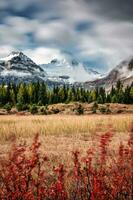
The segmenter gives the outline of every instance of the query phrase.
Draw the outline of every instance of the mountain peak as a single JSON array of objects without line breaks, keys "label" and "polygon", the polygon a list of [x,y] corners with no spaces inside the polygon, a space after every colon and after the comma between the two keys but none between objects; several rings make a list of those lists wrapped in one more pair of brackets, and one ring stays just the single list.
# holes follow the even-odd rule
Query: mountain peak
[{"label": "mountain peak", "polygon": [[25,57],[29,58],[20,51],[12,51],[9,55],[5,57],[0,59],[2,61],[6,61],[4,62],[9,61],[15,58],[16,57]]},{"label": "mountain peak", "polygon": [[23,52],[19,51],[12,51],[9,55],[9,56],[16,57],[27,57],[28,58]]},{"label": "mountain peak", "polygon": [[24,54],[20,51],[13,51],[8,55],[19,55]]},{"label": "mountain peak", "polygon": [[20,76],[24,76],[31,75],[29,76],[37,75],[41,75],[45,76],[46,74],[44,70],[38,65],[35,63],[28,57],[20,51],[12,51],[7,57],[0,59],[0,75],[3,76],[7,75],[9,76],[16,77],[15,73],[16,74]]},{"label": "mountain peak", "polygon": [[58,59],[54,58],[56,59],[52,59],[51,62],[51,64],[55,64],[58,63]]}]

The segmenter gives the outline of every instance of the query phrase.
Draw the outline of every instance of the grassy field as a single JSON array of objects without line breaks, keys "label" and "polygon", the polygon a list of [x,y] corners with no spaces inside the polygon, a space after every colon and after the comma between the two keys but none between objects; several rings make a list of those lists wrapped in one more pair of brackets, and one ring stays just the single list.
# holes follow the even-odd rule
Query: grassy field
[{"label": "grassy field", "polygon": [[[63,115],[60,114],[56,115],[42,116],[37,115],[23,116],[14,115],[0,116],[0,177],[2,177],[0,181],[0,199],[24,199],[29,200],[33,199],[72,200],[92,199],[99,200],[99,198],[108,200],[117,199],[129,200],[132,199],[132,183],[133,173],[132,169],[133,159],[133,114],[102,115],[85,115],[81,116],[73,115]],[[38,135],[35,134],[39,132],[39,141],[38,139]]]},{"label": "grassy field", "polygon": [[25,140],[28,144],[32,142],[32,139],[36,133],[39,133],[42,144],[41,150],[49,155],[54,162],[58,161],[57,160],[69,162],[70,157],[73,150],[78,149],[84,154],[89,147],[98,145],[97,143],[99,136],[107,131],[113,131],[114,135],[111,147],[112,146],[113,150],[121,141],[126,142],[128,138],[129,134],[129,126],[133,120],[133,116],[129,114],[130,115],[124,115],[121,114],[117,115],[100,115],[78,116],[62,115],[40,116],[14,116],[16,115],[10,116],[0,116],[0,137],[1,155],[5,154],[9,149],[10,146],[15,137],[17,141],[21,142]]},{"label": "grassy field", "polygon": [[[80,199],[93,199],[98,200],[99,198],[112,200],[113,199],[117,199],[130,200],[132,196],[132,158],[133,136],[131,126],[133,120],[133,116],[130,114],[119,114],[115,115],[86,115],[80,116],[72,115],[28,116],[16,116],[14,115],[0,116],[0,175],[2,178],[0,182],[0,198],[2,194],[3,199],[19,199],[25,195],[23,199],[30,200],[34,196],[40,197],[41,194],[43,197],[38,199],[46,199],[61,200],[65,199],[69,200]],[[39,145],[37,138],[33,140],[36,133],[39,133],[39,139],[41,142],[41,148],[38,149]],[[18,147],[14,145],[12,151],[10,147],[16,137]]]}]

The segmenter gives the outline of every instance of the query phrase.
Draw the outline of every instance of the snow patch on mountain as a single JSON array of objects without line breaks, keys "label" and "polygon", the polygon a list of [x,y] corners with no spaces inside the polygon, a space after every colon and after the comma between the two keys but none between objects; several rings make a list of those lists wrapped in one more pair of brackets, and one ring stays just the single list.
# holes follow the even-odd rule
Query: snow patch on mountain
[{"label": "snow patch on mountain", "polygon": [[31,76],[31,73],[27,72],[23,72],[19,71],[19,72],[15,70],[11,70],[11,71],[6,69],[2,71],[0,75],[3,76],[13,76],[22,77],[27,76]]},{"label": "snow patch on mountain", "polygon": [[92,81],[98,78],[100,78],[101,74],[97,72],[92,70],[87,67],[86,67],[80,62],[76,59],[70,54],[65,54],[63,59],[54,58],[50,63],[46,64],[40,65],[46,72],[49,77],[57,78],[62,76],[66,77],[65,76],[69,77],[69,81],[70,83],[79,82],[84,82],[88,80]]}]

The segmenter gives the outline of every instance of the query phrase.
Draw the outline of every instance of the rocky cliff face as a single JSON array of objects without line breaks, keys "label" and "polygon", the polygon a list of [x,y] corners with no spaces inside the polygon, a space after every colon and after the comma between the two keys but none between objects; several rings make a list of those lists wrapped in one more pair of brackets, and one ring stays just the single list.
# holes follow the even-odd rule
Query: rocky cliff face
[{"label": "rocky cliff face", "polygon": [[103,77],[104,78],[97,79],[94,81],[88,81],[84,84],[86,88],[87,87],[98,87],[102,86],[108,89],[113,85],[115,85],[118,80],[121,80],[125,86],[126,85],[131,84],[131,83],[133,80],[133,58],[130,58],[128,59],[124,61],[123,61],[112,70],[110,72],[107,76]]}]

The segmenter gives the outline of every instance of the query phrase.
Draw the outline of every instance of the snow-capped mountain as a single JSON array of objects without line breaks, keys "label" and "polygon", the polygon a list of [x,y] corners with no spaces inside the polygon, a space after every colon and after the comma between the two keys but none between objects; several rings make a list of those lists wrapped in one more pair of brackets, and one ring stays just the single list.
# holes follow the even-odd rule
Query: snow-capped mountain
[{"label": "snow-capped mountain", "polygon": [[44,81],[51,84],[51,83],[60,84],[72,84],[76,82],[83,82],[89,79],[90,81],[95,80],[95,79],[100,77],[99,73],[87,68],[81,63],[75,59],[73,57],[71,54],[67,54],[65,53],[63,58],[61,59],[53,59],[50,63],[46,64],[40,66],[35,63],[29,58],[21,52],[12,52],[11,54],[4,58],[0,59],[0,82],[8,82],[12,81],[13,82],[17,82],[17,83],[21,81],[27,82],[32,81]]},{"label": "snow-capped mountain", "polygon": [[50,63],[42,65],[38,65],[25,55],[21,52],[16,51],[18,52],[13,52],[9,55],[7,57],[3,58],[0,59],[0,82],[17,82],[17,83],[21,81],[27,82],[32,81],[44,81],[48,83],[67,84],[71,84],[77,82],[83,82],[86,80],[93,80],[99,77],[101,75],[100,74],[92,70],[85,68],[82,63],[79,62],[71,56],[65,55],[64,59],[57,60],[59,59],[53,59]]},{"label": "snow-capped mountain", "polygon": [[113,69],[110,71],[108,75],[100,79],[98,79],[94,81],[89,81],[85,83],[85,86],[91,87],[102,86],[106,88],[110,88],[113,84],[114,86],[118,80],[121,80],[125,86],[126,85],[131,84],[131,83],[133,80],[133,57],[132,57],[128,58],[129,59],[123,61]]},{"label": "snow-capped mountain", "polygon": [[10,70],[24,71],[22,72],[28,73],[26,72],[31,73],[40,73],[45,71],[42,68],[36,64],[29,58],[21,52],[12,52],[10,55],[4,58],[0,59],[0,65],[5,69],[10,72],[12,71]]},{"label": "snow-capped mountain", "polygon": [[71,55],[72,54],[64,54],[63,58],[60,59],[54,58],[50,63],[41,65],[41,66],[46,72],[49,77],[55,78],[57,79],[61,77],[65,79],[70,83],[80,82],[84,82],[88,80],[92,81],[96,79],[101,77],[101,74],[91,69],[90,69],[86,66],[85,66]]},{"label": "snow-capped mountain", "polygon": [[60,58],[54,58],[49,64],[38,65],[25,55],[21,52],[12,52],[10,55],[4,58],[0,59],[0,83],[4,82],[8,83],[9,82],[13,82],[17,83],[22,81],[27,83],[32,81],[34,82],[39,81],[43,81],[50,85],[56,84],[60,85],[67,84],[73,84],[77,86],[83,86],[89,88],[99,87],[102,86],[106,88],[110,88],[113,84],[114,86],[118,80],[122,81],[125,86],[133,81],[133,56],[122,62],[118,65],[106,75],[102,75],[99,73],[91,69],[84,65],[76,59],[70,54],[64,54],[64,57]]},{"label": "snow-capped mountain", "polygon": [[15,82],[26,81],[24,82],[31,80],[40,80],[44,77],[46,76],[46,72],[38,65],[35,63],[29,58],[21,52],[12,52],[9,56],[0,59],[0,82],[4,82],[15,81]]}]

